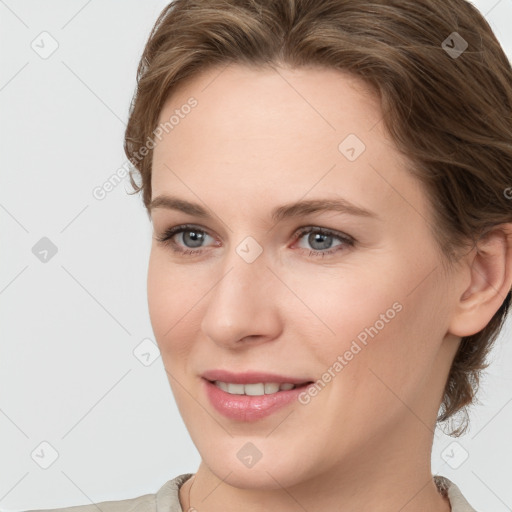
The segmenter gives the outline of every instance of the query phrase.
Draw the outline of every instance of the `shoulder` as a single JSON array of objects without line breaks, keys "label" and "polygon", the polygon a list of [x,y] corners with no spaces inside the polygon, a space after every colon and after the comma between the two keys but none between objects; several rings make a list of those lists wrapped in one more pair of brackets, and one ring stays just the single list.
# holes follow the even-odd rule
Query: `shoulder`
[{"label": "shoulder", "polygon": [[127,499],[112,501],[106,501],[95,503],[65,507],[66,508],[28,510],[23,512],[98,512],[98,510],[104,512],[182,512],[178,492],[181,485],[193,475],[188,473],[177,476],[173,479],[168,481],[154,494],[147,494]]},{"label": "shoulder", "polygon": [[[173,479],[168,481],[154,494],[148,494],[128,499],[87,504],[54,509],[46,509],[28,510],[23,512],[98,512],[98,508],[103,512],[183,512],[179,500],[178,490],[184,482],[194,474],[187,473],[178,476]],[[446,493],[450,502],[452,512],[477,512],[468,502],[457,485],[446,477],[435,474],[434,479],[441,492]]]},{"label": "shoulder", "polygon": [[450,502],[452,512],[477,512],[468,502],[457,485],[446,477],[438,475],[434,475],[434,480],[442,493],[447,495]]}]

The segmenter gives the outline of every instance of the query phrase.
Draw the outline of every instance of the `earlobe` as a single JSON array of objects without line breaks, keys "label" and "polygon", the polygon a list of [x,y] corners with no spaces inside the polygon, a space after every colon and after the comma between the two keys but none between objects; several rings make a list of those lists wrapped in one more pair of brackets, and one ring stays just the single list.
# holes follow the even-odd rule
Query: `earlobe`
[{"label": "earlobe", "polygon": [[512,286],[512,223],[496,225],[478,241],[477,249],[473,251],[464,272],[469,272],[470,282],[458,299],[450,325],[449,333],[462,337],[470,336],[479,332],[487,325],[504,301]]}]

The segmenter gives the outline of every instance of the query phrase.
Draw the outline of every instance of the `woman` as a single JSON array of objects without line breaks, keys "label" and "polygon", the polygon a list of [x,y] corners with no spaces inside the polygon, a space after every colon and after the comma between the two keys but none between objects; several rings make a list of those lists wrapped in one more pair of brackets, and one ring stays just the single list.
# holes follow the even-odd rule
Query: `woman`
[{"label": "woman", "polygon": [[[505,54],[483,16],[466,0],[373,0],[176,0],[160,14],[140,62],[137,87],[126,132],[125,152],[141,176],[141,184],[131,183],[141,194],[154,228],[148,276],[148,301],[152,325],[177,405],[203,461],[194,475],[182,474],[166,483],[156,494],[98,504],[103,511],[133,510],[170,511],[361,510],[475,512],[454,482],[431,472],[430,456],[436,424],[465,413],[475,397],[479,376],[507,312],[512,284],[512,212],[509,199],[512,180],[512,71]],[[75,512],[92,512],[96,504],[71,508]],[[464,422],[451,433],[459,436],[468,425]]]}]

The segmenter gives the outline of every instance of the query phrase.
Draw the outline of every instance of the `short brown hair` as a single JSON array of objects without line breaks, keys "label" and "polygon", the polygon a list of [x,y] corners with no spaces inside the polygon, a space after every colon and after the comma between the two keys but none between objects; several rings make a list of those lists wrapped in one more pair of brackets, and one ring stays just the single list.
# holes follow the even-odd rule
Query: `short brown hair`
[{"label": "short brown hair", "polygon": [[[431,205],[434,222],[432,232],[443,257],[443,265],[454,266],[462,249],[474,247],[480,237],[494,225],[512,221],[511,203],[505,192],[512,184],[512,73],[510,63],[488,23],[476,8],[466,0],[175,0],[162,11],[149,37],[137,70],[137,87],[132,103],[124,143],[125,153],[141,177],[140,186],[129,176],[135,192],[141,192],[147,209],[151,199],[152,148],[140,154],[156,128],[163,103],[178,85],[209,67],[231,62],[259,67],[284,64],[293,67],[317,65],[351,72],[370,85],[380,98],[385,126],[397,146],[415,165],[410,170],[423,184]],[[482,331],[462,339],[447,380],[438,421],[445,421],[458,412],[464,413],[465,423],[450,435],[459,435],[467,429],[467,408],[475,399],[481,371],[488,366],[487,356],[504,322],[512,298],[509,291],[498,311]]]}]

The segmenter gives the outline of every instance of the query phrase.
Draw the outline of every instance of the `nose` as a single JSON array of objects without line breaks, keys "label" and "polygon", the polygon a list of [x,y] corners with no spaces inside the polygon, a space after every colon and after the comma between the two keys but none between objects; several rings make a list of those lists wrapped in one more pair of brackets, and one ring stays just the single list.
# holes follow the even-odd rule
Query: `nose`
[{"label": "nose", "polygon": [[235,350],[247,346],[247,341],[251,341],[251,346],[257,343],[263,343],[278,337],[281,329],[279,298],[282,294],[276,293],[276,287],[283,286],[268,267],[264,252],[255,260],[250,263],[246,261],[233,249],[231,254],[227,256],[223,270],[207,297],[208,302],[201,326],[203,333],[218,345],[226,348]]}]

